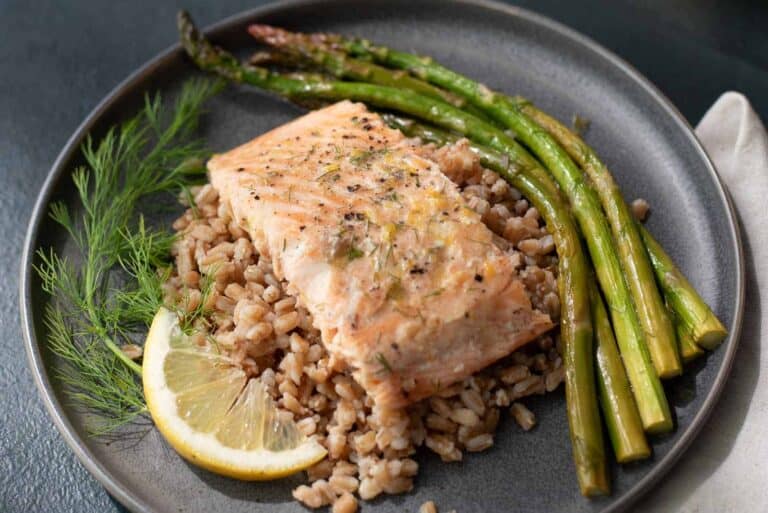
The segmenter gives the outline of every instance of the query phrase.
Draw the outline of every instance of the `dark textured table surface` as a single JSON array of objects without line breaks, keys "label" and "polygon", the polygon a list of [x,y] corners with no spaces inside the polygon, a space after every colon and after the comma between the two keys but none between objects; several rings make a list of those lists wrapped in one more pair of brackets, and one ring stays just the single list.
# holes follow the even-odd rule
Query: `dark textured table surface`
[{"label": "dark textured table surface", "polygon": [[[120,81],[141,64],[175,41],[174,17],[177,8],[188,8],[203,25],[264,2],[235,0],[208,2],[201,0],[110,1],[86,0],[0,0],[0,241],[0,284],[5,294],[0,295],[0,443],[0,512],[89,512],[124,511],[80,465],[60,437],[44,409],[29,372],[21,338],[18,305],[19,262],[25,229],[37,193],[60,148],[90,110]],[[551,17],[585,33],[633,64],[665,93],[693,125],[710,105],[724,90],[734,89],[746,93],[764,120],[768,118],[768,8],[764,2],[702,0],[604,1],[592,0],[569,3],[554,0],[515,2]]]}]

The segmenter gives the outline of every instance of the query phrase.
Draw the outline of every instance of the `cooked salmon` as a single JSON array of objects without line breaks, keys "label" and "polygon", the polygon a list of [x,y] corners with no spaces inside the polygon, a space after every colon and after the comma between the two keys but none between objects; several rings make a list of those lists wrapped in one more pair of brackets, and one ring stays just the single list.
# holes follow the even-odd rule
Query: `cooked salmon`
[{"label": "cooked salmon", "polygon": [[419,156],[412,143],[360,104],[344,101],[301,117],[228,152],[214,156],[208,163],[211,182],[229,206],[237,223],[248,232],[260,254],[271,259],[277,278],[288,280],[290,293],[296,294],[311,313],[328,351],[347,365],[359,383],[381,408],[398,408],[428,396],[494,362],[552,327],[549,316],[533,309],[515,269],[515,259],[495,245],[493,234],[463,199],[459,191],[434,162]]}]

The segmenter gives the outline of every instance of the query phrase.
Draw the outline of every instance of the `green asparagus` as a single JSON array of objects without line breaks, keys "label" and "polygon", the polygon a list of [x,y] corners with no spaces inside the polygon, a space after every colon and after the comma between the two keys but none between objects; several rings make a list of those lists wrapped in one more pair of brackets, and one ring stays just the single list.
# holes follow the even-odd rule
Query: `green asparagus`
[{"label": "green asparagus", "polygon": [[727,331],[716,316],[673,262],[671,258],[645,228],[638,223],[639,228],[655,270],[656,276],[666,300],[670,307],[674,312],[681,331],[688,334],[695,343],[705,349],[713,350],[727,337]]},{"label": "green asparagus", "polygon": [[597,375],[600,394],[600,403],[617,462],[625,463],[650,457],[650,448],[647,442],[639,415],[615,341],[608,316],[601,296],[595,284],[590,282],[591,308],[596,349]]},{"label": "green asparagus", "polygon": [[[325,71],[339,78],[388,86],[409,89],[428,97],[443,101],[475,115],[483,119],[488,120],[483,112],[467,102],[465,98],[451,93],[411,76],[407,72],[391,70],[373,63],[356,59],[341,52],[308,46],[289,46],[281,46],[278,51],[269,55],[268,59],[272,62],[296,66],[305,62],[321,68]],[[267,25],[250,25],[249,32],[254,38],[260,41],[274,40],[292,34],[279,28]],[[258,60],[264,61],[267,55],[263,54]],[[257,65],[257,59],[251,58],[250,62]]]}]

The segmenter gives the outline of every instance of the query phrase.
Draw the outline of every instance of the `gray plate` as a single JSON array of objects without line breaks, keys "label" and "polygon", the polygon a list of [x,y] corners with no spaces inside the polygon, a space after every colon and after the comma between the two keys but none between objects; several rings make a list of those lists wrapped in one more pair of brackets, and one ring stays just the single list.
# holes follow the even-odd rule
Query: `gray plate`
[{"label": "gray plate", "polygon": [[[648,225],[729,328],[730,338],[717,350],[666,386],[678,424],[674,434],[653,440],[654,457],[646,462],[612,468],[613,496],[589,501],[579,495],[575,481],[562,392],[529,401],[540,423],[531,433],[523,433],[507,418],[501,424],[494,447],[485,453],[468,455],[462,463],[445,465],[426,451],[418,455],[421,468],[414,492],[401,496],[379,498],[362,511],[416,511],[425,500],[435,500],[442,511],[456,508],[462,512],[522,511],[529,512],[612,512],[624,509],[657,481],[686,449],[711,410],[728,375],[738,339],[743,302],[743,267],[739,236],[730,203],[708,159],[683,118],[653,86],[629,66],[593,42],[556,23],[523,10],[479,1],[339,1],[281,3],[238,15],[213,27],[208,34],[229,48],[249,48],[251,44],[243,29],[255,19],[302,30],[328,30],[361,35],[398,47],[427,54],[494,87],[526,95],[546,110],[568,121],[575,112],[593,122],[587,138],[612,168],[627,198],[644,197],[652,203],[654,213]],[[291,498],[290,490],[302,480],[298,477],[267,483],[243,483],[216,476],[185,464],[152,428],[130,443],[105,444],[84,435],[83,416],[67,403],[53,374],[60,363],[47,351],[41,313],[47,301],[32,270],[35,248],[52,246],[65,251],[69,242],[45,215],[52,199],[73,200],[70,172],[80,159],[78,148],[88,132],[98,136],[106,127],[134,112],[144,92],[160,89],[172,95],[181,81],[196,73],[176,46],[155,58],[120,85],[88,117],[66,145],[52,169],[39,198],[28,233],[22,270],[21,303],[29,361],[43,398],[60,432],[86,467],[129,509],[137,511],[178,512],[303,511]],[[203,129],[214,150],[225,150],[296,116],[300,111],[288,104],[252,90],[232,88],[213,101]],[[168,32],[174,30],[173,20],[168,19]]]}]

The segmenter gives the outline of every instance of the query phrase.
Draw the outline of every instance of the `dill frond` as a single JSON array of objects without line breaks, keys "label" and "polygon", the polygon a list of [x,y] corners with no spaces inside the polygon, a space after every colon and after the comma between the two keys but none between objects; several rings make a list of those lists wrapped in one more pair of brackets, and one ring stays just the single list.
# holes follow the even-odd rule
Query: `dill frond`
[{"label": "dill frond", "polygon": [[65,362],[57,374],[72,401],[97,419],[90,429],[96,435],[104,434],[135,420],[146,412],[140,378],[141,366],[121,352],[121,345],[135,342],[130,336],[146,328],[163,302],[162,283],[170,276],[169,254],[174,235],[167,231],[150,229],[137,211],[141,200],[155,194],[177,194],[182,188],[199,179],[206,155],[204,148],[193,136],[201,115],[204,102],[220,90],[222,83],[197,79],[186,82],[172,109],[165,107],[159,94],[146,97],[143,109],[133,118],[109,131],[98,143],[88,137],[82,149],[85,164],[71,174],[82,209],[71,210],[62,202],[51,204],[50,217],[66,231],[76,245],[79,255],[70,261],[50,249],[39,248],[35,268],[41,279],[43,290],[52,297],[44,316],[49,348]]},{"label": "dill frond", "polygon": [[98,413],[97,421],[89,426],[89,431],[95,435],[104,434],[133,421],[146,412],[141,386],[137,384],[134,373],[110,352],[105,351],[95,336],[80,336],[77,341],[61,309],[49,303],[45,312],[44,322],[48,332],[49,347],[60,357],[66,361],[66,365],[60,367],[56,374],[58,379],[66,385],[68,394],[78,406],[89,412]]},{"label": "dill frond", "polygon": [[163,303],[162,284],[171,276],[171,265],[168,259],[172,243],[175,238],[174,234],[162,231],[152,232],[147,230],[143,216],[139,216],[138,228],[133,233],[126,228],[122,234],[127,247],[125,254],[118,256],[118,264],[129,278],[123,286],[115,291],[110,303],[110,311],[116,316],[110,320],[115,330],[134,330],[146,327]]}]

